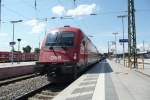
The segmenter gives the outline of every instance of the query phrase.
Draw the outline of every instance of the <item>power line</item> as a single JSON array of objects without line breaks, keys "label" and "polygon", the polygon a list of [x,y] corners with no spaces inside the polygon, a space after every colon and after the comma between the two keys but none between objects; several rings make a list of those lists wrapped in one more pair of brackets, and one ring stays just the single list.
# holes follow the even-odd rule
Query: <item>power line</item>
[{"label": "power line", "polygon": [[76,0],[73,0],[75,8],[76,6],[77,8],[77,5]]},{"label": "power line", "polygon": [[123,13],[127,13],[127,11],[126,10],[122,11],[124,10],[120,11],[108,11],[104,12],[92,13],[89,15],[101,15],[114,14]]},{"label": "power line", "polygon": [[57,0],[60,5],[64,6],[64,5],[61,0]]},{"label": "power line", "polygon": [[13,13],[19,16],[20,17],[22,17],[26,19],[28,18],[23,15],[19,13],[14,10],[9,8],[4,5],[3,6],[4,8]]},{"label": "power line", "polygon": [[25,2],[22,4],[25,4],[29,7],[35,9],[34,6],[33,6],[29,4],[24,0],[21,0],[21,2]]},{"label": "power line", "polygon": [[[92,13],[88,15],[81,15],[78,17],[86,16],[90,16],[103,15],[115,14],[122,13],[126,13],[129,11],[123,10],[119,11],[108,11],[104,12]],[[39,18],[39,17],[35,19],[40,20],[41,20],[41,21],[46,19],[44,18],[51,19],[60,19],[58,18],[63,19],[73,19],[76,17],[70,16],[62,16],[58,17],[55,16],[51,17]],[[23,21],[27,20],[31,20],[31,18],[27,18],[27,17],[21,14],[14,10],[7,7],[3,5],[2,7],[3,7],[13,13],[17,15],[19,15],[17,16],[24,18],[21,20],[25,20]],[[149,11],[150,11],[150,9],[137,9],[136,12]],[[57,0],[59,1],[61,0]],[[6,20],[5,22],[7,22]]]},{"label": "power line", "polygon": [[134,11],[139,12],[150,12],[150,9],[137,9]]},{"label": "power line", "polygon": [[[4,8],[12,13],[13,13],[19,16],[20,17],[24,18],[24,20],[28,20],[30,19],[20,13],[12,9],[7,7],[7,6],[3,4],[2,8],[3,6]],[[30,7],[34,9],[36,9],[36,13],[38,10],[37,9],[37,5],[36,0],[35,1],[35,5],[34,6],[36,7],[30,6],[32,5],[27,4],[27,2],[23,0],[24,4],[26,4]]]},{"label": "power line", "polygon": [[41,13],[40,9],[37,9],[38,4],[37,6],[37,0],[35,0],[33,5],[29,4],[27,1],[23,0],[21,2],[23,1],[24,3],[25,4],[29,7],[33,9],[37,12]]},{"label": "power line", "polygon": [[35,0],[34,3],[35,10],[37,10],[37,0]]}]

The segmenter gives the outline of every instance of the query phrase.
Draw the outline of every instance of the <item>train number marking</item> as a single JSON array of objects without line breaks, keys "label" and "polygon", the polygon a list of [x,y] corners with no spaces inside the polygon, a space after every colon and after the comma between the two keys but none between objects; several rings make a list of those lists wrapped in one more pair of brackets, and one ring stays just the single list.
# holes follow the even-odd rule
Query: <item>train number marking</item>
[{"label": "train number marking", "polygon": [[61,56],[50,56],[50,60],[61,60]]}]

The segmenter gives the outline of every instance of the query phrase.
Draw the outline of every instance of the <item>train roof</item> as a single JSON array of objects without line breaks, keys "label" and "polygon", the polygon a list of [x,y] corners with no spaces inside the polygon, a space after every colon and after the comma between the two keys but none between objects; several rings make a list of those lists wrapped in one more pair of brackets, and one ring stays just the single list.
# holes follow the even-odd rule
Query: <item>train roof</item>
[{"label": "train roof", "polygon": [[81,31],[81,29],[76,27],[72,27],[72,26],[67,25],[63,27],[59,27],[55,28],[49,30],[48,32],[55,31],[76,31],[74,32],[78,31]]}]

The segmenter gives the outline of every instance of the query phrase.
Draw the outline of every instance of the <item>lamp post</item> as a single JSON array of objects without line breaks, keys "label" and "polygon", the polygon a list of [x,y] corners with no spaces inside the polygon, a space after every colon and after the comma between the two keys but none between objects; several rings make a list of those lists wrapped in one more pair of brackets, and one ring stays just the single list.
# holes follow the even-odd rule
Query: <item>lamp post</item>
[{"label": "lamp post", "polygon": [[[117,17],[122,19],[122,28],[123,38],[124,40],[124,18],[128,16],[126,15],[119,15],[121,16],[117,16]],[[125,46],[123,41],[123,61],[125,67]]]},{"label": "lamp post", "polygon": [[45,19],[45,24],[46,22],[45,31],[45,35],[46,37],[47,29],[47,23],[48,19],[46,17]]},{"label": "lamp post", "polygon": [[108,59],[109,57],[110,47],[109,49],[110,45],[108,40]]},{"label": "lamp post", "polygon": [[111,44],[112,45],[116,42],[112,41],[108,41],[107,43],[108,47],[108,59],[110,57],[111,53],[112,52],[113,52],[111,48]]},{"label": "lamp post", "polygon": [[20,49],[20,45],[21,39],[20,38],[16,39],[18,40],[18,55],[19,53],[18,58],[18,64],[20,61],[20,52],[21,54]]},{"label": "lamp post", "polygon": [[12,23],[13,27],[13,31],[12,42],[10,42],[10,44],[12,48],[12,52],[11,61],[13,65],[14,59],[14,45],[16,44],[14,40],[14,37],[15,25],[13,24],[24,21],[22,20],[18,20],[16,21],[9,21]]},{"label": "lamp post", "polygon": [[20,38],[16,39],[18,40],[18,53],[20,50],[20,45],[21,39]]},{"label": "lamp post", "polygon": [[145,49],[145,41],[143,39],[143,52],[147,51]]},{"label": "lamp post", "polygon": [[0,33],[1,31],[1,9],[2,1],[0,0]]},{"label": "lamp post", "polygon": [[115,37],[115,51],[116,61],[117,63],[117,44],[116,46],[117,42],[117,38],[116,35],[120,33],[114,32],[116,33],[112,33]]}]

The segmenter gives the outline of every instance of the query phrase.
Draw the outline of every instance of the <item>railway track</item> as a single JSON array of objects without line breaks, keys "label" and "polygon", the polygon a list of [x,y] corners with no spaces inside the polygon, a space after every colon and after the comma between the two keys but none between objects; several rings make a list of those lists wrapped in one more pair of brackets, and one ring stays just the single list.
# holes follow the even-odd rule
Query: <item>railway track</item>
[{"label": "railway track", "polygon": [[27,74],[29,75],[24,75],[16,77],[6,79],[0,80],[0,86],[6,85],[16,82],[30,78],[36,77],[36,74]]},{"label": "railway track", "polygon": [[10,83],[6,85],[7,84],[0,86],[0,100],[11,100],[18,99],[24,96],[25,95],[37,90],[51,83],[52,82],[48,81],[48,79],[46,75],[38,75],[40,76],[32,77],[28,78],[23,80],[11,82]]},{"label": "railway track", "polygon": [[69,84],[68,82],[66,83],[61,84],[59,83],[55,83],[55,84],[51,82],[47,76],[48,75],[37,75],[39,76],[31,75],[27,75],[29,76],[20,77],[16,79],[9,80],[3,83],[3,82],[1,83],[0,90],[0,100],[20,100],[24,99],[25,100],[30,99],[28,100],[42,99],[47,100],[47,99],[49,100],[53,98],[55,96]]},{"label": "railway track", "polygon": [[33,93],[30,95],[29,93],[29,96],[24,98],[20,98],[22,99],[35,100],[42,100],[40,99],[45,100],[51,100],[65,88],[69,85],[68,83],[62,84],[55,84],[57,83],[53,84],[55,83],[48,85],[41,89],[42,90],[34,91],[37,93]]}]

